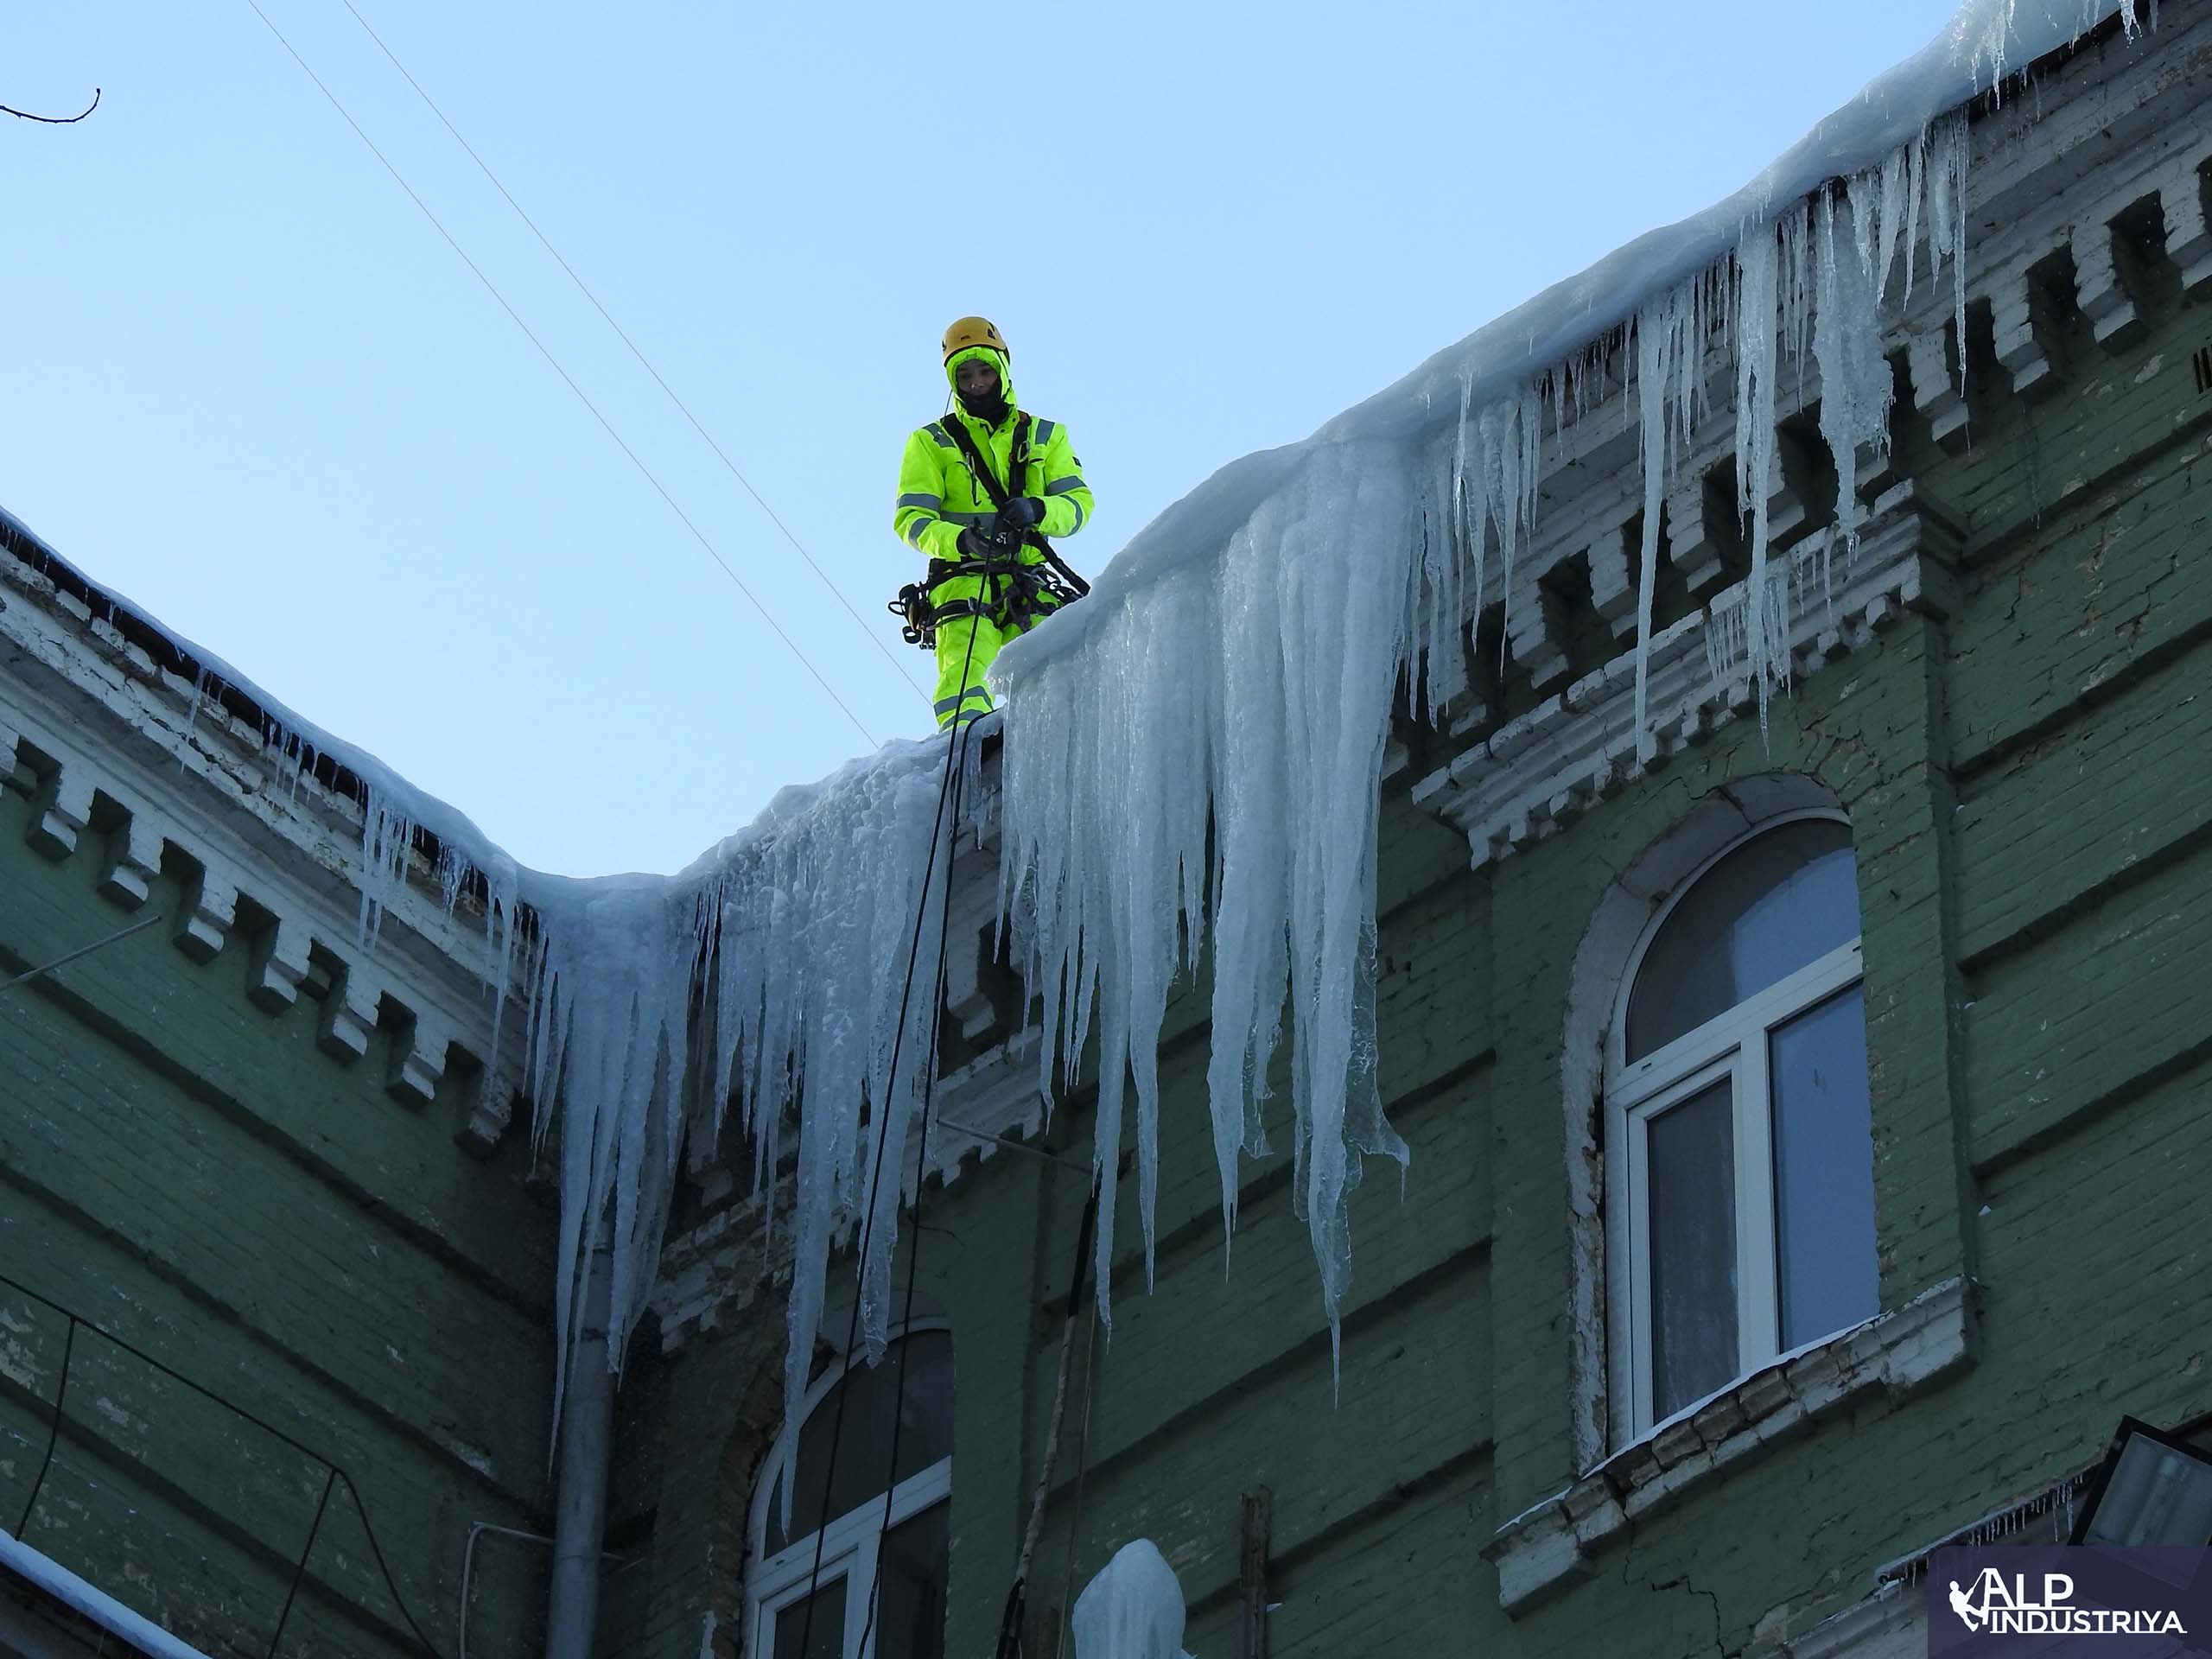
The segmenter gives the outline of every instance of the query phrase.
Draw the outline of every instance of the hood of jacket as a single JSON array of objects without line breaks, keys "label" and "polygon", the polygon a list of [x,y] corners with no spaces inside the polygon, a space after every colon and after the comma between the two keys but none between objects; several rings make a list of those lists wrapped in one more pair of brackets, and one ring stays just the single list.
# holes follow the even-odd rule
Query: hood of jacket
[{"label": "hood of jacket", "polygon": [[[953,389],[956,411],[964,416],[969,414],[965,404],[959,399],[957,378],[958,367],[968,361],[980,359],[988,363],[996,370],[1009,419],[1018,405],[1006,355],[995,347],[985,346],[963,347],[947,359],[944,366],[948,383]],[[969,415],[970,419],[981,419]]]}]

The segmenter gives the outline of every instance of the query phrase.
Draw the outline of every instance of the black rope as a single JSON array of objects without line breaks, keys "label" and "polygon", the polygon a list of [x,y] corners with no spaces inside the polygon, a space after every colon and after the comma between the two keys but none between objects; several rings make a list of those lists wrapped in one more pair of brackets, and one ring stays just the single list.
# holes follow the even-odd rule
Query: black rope
[{"label": "black rope", "polygon": [[[59,1437],[61,1405],[66,1397],[75,1329],[80,1325],[136,1358],[156,1372],[217,1405],[311,1461],[326,1468],[351,1497],[386,1591],[408,1629],[424,1650],[436,1659],[439,1651],[423,1631],[401,1596],[357,1486],[345,1468],[253,1413],[175,1370],[150,1354],[10,1275],[0,1274],[0,1282],[69,1321],[60,1385],[57,1391],[54,1434]],[[19,1539],[31,1512],[28,1504],[16,1534]],[[50,1440],[47,1458],[51,1463],[54,1445]],[[31,1497],[35,1503],[39,1490],[35,1483]],[[46,1468],[42,1465],[39,1480],[42,1483]]]},{"label": "black rope", "polygon": [[[884,1168],[891,1097],[894,1093],[939,845],[945,850],[946,907],[941,921],[937,966],[932,982],[936,993],[930,1019],[931,1038],[923,1092],[915,1211],[917,1231],[910,1261],[905,1322],[911,1317],[920,1241],[919,1223],[925,1172],[929,1110],[933,1091],[937,1028],[941,1017],[949,928],[951,873],[965,757],[975,718],[963,719],[956,713],[910,947],[893,1049],[886,1075],[885,1100],[878,1103],[877,1151],[857,1253],[863,1267],[868,1257]],[[806,1592],[798,1652],[810,1652],[816,1599],[818,1595],[837,1458],[846,1405],[851,1391],[841,1376],[823,1484],[823,1509]],[[897,1452],[907,1363],[902,1351],[898,1369],[890,1467],[887,1478],[885,1530],[888,1531],[891,1494],[896,1484]],[[855,1296],[844,1345],[847,1375],[858,1331],[861,1303]],[[961,677],[963,702],[973,664],[976,623],[971,625]],[[792,1465],[786,1475],[795,1491],[798,1472],[795,1446]],[[877,1597],[872,1587],[867,1622],[872,1626]],[[988,589],[992,576],[988,562],[982,581]]]},{"label": "black rope", "polygon": [[28,1525],[53,1460],[63,1424],[67,1392],[70,1378],[74,1337],[78,1323],[76,1317],[70,1313],[65,1340],[65,1348],[48,1441],[40,1469],[14,1534],[20,1541]]},{"label": "black rope", "polygon": [[337,1477],[334,1467],[327,1476],[300,1557],[296,1566],[287,1595],[267,1651],[270,1659],[274,1659],[315,1541]]},{"label": "black rope", "polygon": [[[1027,1612],[1030,1551],[1041,1522],[1065,1398],[1065,1375],[1084,1293],[1103,1185],[1095,1173],[1079,1225],[1065,1310],[1059,1382],[1035,1497],[1015,1577],[1004,1608],[995,1649],[995,1659],[1014,1659],[1020,1651],[1021,1626]],[[1088,1355],[1086,1351],[1086,1388],[1088,1384]]]}]

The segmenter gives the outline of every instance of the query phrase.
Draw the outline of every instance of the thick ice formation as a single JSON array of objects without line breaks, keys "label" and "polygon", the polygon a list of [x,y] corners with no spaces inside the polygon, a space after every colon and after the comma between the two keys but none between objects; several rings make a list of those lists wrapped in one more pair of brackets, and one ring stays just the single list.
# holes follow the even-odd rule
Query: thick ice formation
[{"label": "thick ice formation", "polygon": [[943,922],[945,869],[941,809],[973,798],[974,763],[948,793],[944,742],[896,742],[814,786],[784,790],[760,818],[677,876],[543,884],[544,944],[531,966],[530,1091],[539,1102],[560,1102],[562,1183],[560,1320],[569,1331],[594,1230],[613,1212],[613,1329],[626,1334],[645,1306],[682,1148],[702,1162],[721,1144],[724,1109],[734,1090],[757,1184],[773,1182],[797,1109],[795,1230],[785,1397],[804,1398],[835,1235],[857,1222],[868,1244],[861,1260],[861,1326],[870,1358],[880,1357],[893,1308],[888,1272],[905,1165],[932,1056],[938,998],[931,993]]},{"label": "thick ice formation", "polygon": [[1045,995],[1044,1088],[1058,1053],[1071,1065],[1095,1017],[1099,1073],[1095,1162],[1104,1187],[1097,1230],[1098,1300],[1107,1312],[1116,1162],[1122,1139],[1125,1077],[1135,1083],[1138,1172],[1148,1268],[1157,1174],[1157,1043],[1171,981],[1213,927],[1213,1046],[1208,1084],[1226,1226],[1234,1227],[1238,1153],[1266,1150],[1257,1109],[1289,995],[1298,1193],[1323,1269],[1323,1298],[1333,1314],[1348,1260],[1344,1204],[1368,1151],[1406,1156],[1379,1109],[1372,1014],[1376,791],[1412,570],[1414,478],[1408,456],[1390,445],[1335,444],[1313,447],[1230,535],[1217,558],[1185,563],[1103,616],[1086,653],[1051,658],[1030,670],[1007,712],[1001,812],[1002,893],[1028,983]]},{"label": "thick ice formation", "polygon": [[[2008,73],[2117,15],[2131,36],[2149,19],[2141,0],[1967,0],[1937,41],[1867,89],[1732,200],[1637,241],[1488,326],[1302,442],[1229,466],[1133,539],[1084,602],[1005,652],[995,671],[1008,700],[1001,816],[1001,892],[1032,990],[1044,998],[1046,1084],[1099,1038],[1098,1171],[1110,1188],[1133,1081],[1142,1219],[1150,1251],[1160,1090],[1153,1061],[1169,986],[1211,939],[1213,970],[1210,1102],[1226,1227],[1234,1228],[1238,1157],[1264,1147],[1259,1114],[1269,1061],[1289,1026],[1297,1190],[1332,1319],[1350,1271],[1344,1201],[1367,1154],[1407,1155],[1378,1109],[1372,1007],[1376,798],[1389,710],[1402,677],[1431,707],[1464,694],[1463,622],[1495,590],[1511,606],[1516,563],[1533,531],[1546,423],[1586,412],[1611,363],[1633,364],[1644,480],[1639,638],[1648,636],[1661,501],[1713,385],[1734,376],[1739,503],[1752,524],[1751,602],[1712,618],[1716,671],[1777,685],[1788,666],[1764,537],[1779,376],[1819,374],[1822,432],[1844,485],[1838,537],[1853,535],[1857,454],[1885,442],[1889,388],[1881,330],[1920,267],[1948,262],[1963,314],[1967,130],[1960,105]],[[500,959],[522,974],[531,1012],[529,1077],[543,1137],[559,1115],[563,1167],[562,1352],[594,1234],[612,1224],[616,1364],[649,1288],[679,1155],[710,1156],[734,1084],[760,1177],[775,1171],[795,1120],[798,1204],[787,1398],[801,1399],[838,1231],[861,1228],[861,1305],[871,1349],[884,1337],[898,1182],[874,1173],[900,1167],[917,1112],[936,998],[900,999],[932,838],[944,743],[894,744],[812,788],[785,791],[757,823],[678,875],[575,883],[520,871],[460,815],[257,693],[277,754],[327,753],[353,771],[365,790],[361,937],[372,942],[419,825],[439,837],[447,903],[479,872]],[[228,666],[177,639],[178,661],[250,690]],[[1111,1255],[1111,1202],[1102,1206],[1097,1258]],[[516,942],[520,906],[538,918],[526,952]]]},{"label": "thick ice formation", "polygon": [[1846,487],[1839,529],[1855,539],[1858,454],[1887,447],[1891,375],[1882,350],[1885,295],[1911,281],[1925,219],[1930,264],[1948,258],[1963,308],[1967,119],[1938,118],[1891,155],[1747,225],[1735,247],[1660,288],[1541,372],[1482,398],[1491,329],[1461,348],[1449,429],[1402,426],[1399,410],[1370,404],[1307,442],[1232,468],[1146,530],[1077,612],[1002,653],[994,674],[1007,695],[1001,891],[1029,984],[1045,995],[1044,1086],[1079,1056],[1095,1017],[1100,1094],[1093,1162],[1106,1189],[1096,1244],[1103,1310],[1113,1247],[1113,1197],[1128,1084],[1134,1082],[1141,1214],[1150,1263],[1157,1172],[1155,1053],[1170,982],[1211,934],[1213,1045],[1208,1091],[1225,1227],[1234,1228],[1239,1156],[1268,1149],[1260,1116],[1268,1066],[1290,1015],[1295,1192],[1313,1243],[1332,1328],[1351,1269],[1345,1205],[1368,1154],[1407,1157],[1376,1096],[1373,1007],[1376,804],[1392,698],[1403,676],[1432,708],[1465,691],[1464,628],[1495,580],[1510,634],[1516,566],[1534,529],[1548,410],[1558,427],[1610,360],[1633,363],[1644,480],[1635,720],[1641,737],[1662,500],[1714,379],[1733,367],[1738,507],[1751,524],[1748,601],[1716,626],[1715,676],[1749,677],[1764,698],[1787,679],[1787,565],[1769,569],[1768,506],[1776,489],[1777,395],[1784,374],[1819,373],[1822,429]]},{"label": "thick ice formation", "polygon": [[1181,1649],[1187,1611],[1179,1580],[1156,1545],[1149,1539],[1137,1539],[1122,1547],[1078,1596],[1072,1612],[1071,1624],[1077,1659],[1191,1659]]}]

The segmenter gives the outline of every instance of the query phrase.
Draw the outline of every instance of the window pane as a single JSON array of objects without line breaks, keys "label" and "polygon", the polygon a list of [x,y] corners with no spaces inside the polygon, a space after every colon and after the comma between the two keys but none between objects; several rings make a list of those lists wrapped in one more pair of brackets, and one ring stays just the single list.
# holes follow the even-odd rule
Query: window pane
[{"label": "window pane", "polygon": [[2212,1541],[2212,1491],[2200,1466],[2177,1452],[2137,1434],[2127,1439],[2083,1541],[2091,1544],[2199,1546]]},{"label": "window pane", "polygon": [[1860,930],[1855,869],[1847,827],[1830,819],[1788,823],[1745,844],[1707,872],[1671,913],[1643,957],[1628,1012],[1626,1055],[1632,1063],[1859,936]]},{"label": "window pane", "polygon": [[[876,1497],[893,1484],[951,1454],[953,1367],[951,1335],[944,1331],[925,1331],[893,1342],[877,1368],[857,1363],[817,1404],[801,1429],[790,1534],[778,1525],[780,1504],[771,1504],[766,1545],[770,1554]],[[830,1465],[832,1437],[837,1441],[832,1490],[825,1509],[823,1482]],[[888,1480],[894,1426],[904,1418],[898,1430],[898,1470]],[[901,1399],[899,1376],[903,1365],[907,1373]],[[842,1426],[838,1417],[840,1395],[845,1397]]]},{"label": "window pane", "polygon": [[940,1503],[893,1528],[884,1538],[879,1560],[876,1659],[944,1659],[945,1635],[945,1595],[949,1577],[949,1503]]},{"label": "window pane", "polygon": [[809,1627],[808,1599],[803,1598],[780,1611],[776,1617],[772,1659],[842,1659],[847,1586],[842,1579],[822,1586],[811,1599],[813,1610]]},{"label": "window pane", "polygon": [[1781,1341],[1786,1350],[1818,1339],[1870,1318],[1878,1311],[1870,1106],[1862,988],[1854,987],[1775,1028],[1770,1039]]},{"label": "window pane", "polygon": [[1646,1128],[1654,1418],[1655,1421],[1730,1382],[1738,1370],[1737,1257],[1731,1083],[1725,1079],[1653,1116]]}]

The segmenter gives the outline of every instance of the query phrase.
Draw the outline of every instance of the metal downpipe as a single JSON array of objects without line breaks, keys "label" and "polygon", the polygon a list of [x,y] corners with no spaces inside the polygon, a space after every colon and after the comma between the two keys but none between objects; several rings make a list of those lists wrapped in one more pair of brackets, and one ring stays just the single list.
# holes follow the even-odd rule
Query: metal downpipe
[{"label": "metal downpipe", "polygon": [[601,1217],[588,1266],[582,1313],[569,1367],[559,1431],[556,1518],[546,1651],[547,1659],[591,1659],[596,1637],[601,1557],[615,1388],[608,1350],[613,1270],[612,1213]]}]

